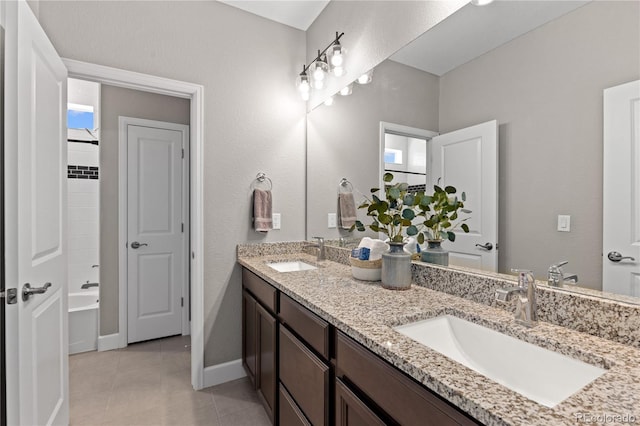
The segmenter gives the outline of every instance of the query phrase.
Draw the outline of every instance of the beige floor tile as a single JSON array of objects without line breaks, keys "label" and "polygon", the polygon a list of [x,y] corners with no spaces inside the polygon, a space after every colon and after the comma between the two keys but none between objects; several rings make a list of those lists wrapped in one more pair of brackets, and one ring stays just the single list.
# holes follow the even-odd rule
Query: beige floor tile
[{"label": "beige floor tile", "polygon": [[200,391],[194,391],[191,384],[190,359],[189,336],[177,336],[155,341],[133,344],[122,350],[103,352],[93,352],[70,356],[70,408],[71,426],[119,426],[134,425],[138,426],[155,425],[179,426],[200,425],[221,425],[224,417],[225,424],[237,426],[252,426],[268,424],[268,420],[255,392],[246,378]]},{"label": "beige floor tile", "polygon": [[260,401],[248,378],[245,378],[219,385],[206,390],[211,393],[221,418],[229,415],[235,413],[253,409],[257,407],[263,409]]},{"label": "beige floor tile", "polygon": [[248,408],[242,411],[233,413],[225,416],[220,416],[220,421],[223,426],[270,426],[271,424],[267,415],[262,406],[255,406],[257,407]]}]

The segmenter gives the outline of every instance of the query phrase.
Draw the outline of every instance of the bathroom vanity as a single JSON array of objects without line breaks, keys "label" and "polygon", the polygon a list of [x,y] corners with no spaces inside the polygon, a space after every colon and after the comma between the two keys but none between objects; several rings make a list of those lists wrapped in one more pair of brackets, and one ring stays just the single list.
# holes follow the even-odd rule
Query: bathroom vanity
[{"label": "bathroom vanity", "polygon": [[[353,280],[349,266],[332,260],[317,262],[315,257],[302,252],[302,242],[238,246],[238,262],[243,268],[243,364],[274,424],[326,425],[389,424],[417,425],[474,424],[501,425],[540,424],[573,425],[590,416],[603,414],[640,417],[640,349],[634,333],[621,330],[595,330],[598,326],[573,321],[582,332],[551,323],[568,322],[572,311],[579,312],[580,307],[556,309],[554,319],[548,304],[564,296],[561,291],[542,289],[540,300],[541,321],[536,327],[526,328],[515,323],[512,312],[492,306],[490,301],[477,300],[480,286],[491,288],[491,279],[504,286],[497,278],[471,276],[419,263],[413,265],[414,284],[409,291],[397,292],[382,289],[379,284]],[[546,405],[535,401],[399,333],[394,327],[443,314],[453,315],[518,339],[602,369],[603,374],[560,402]],[[432,280],[436,286],[446,283],[450,292],[460,283],[469,293],[456,296],[428,288]],[[312,265],[313,269],[279,272],[271,266],[282,262]],[[640,308],[616,303],[616,310],[632,324]],[[596,314],[600,309],[595,300],[586,300],[588,310]],[[449,273],[461,275],[457,281]]]}]

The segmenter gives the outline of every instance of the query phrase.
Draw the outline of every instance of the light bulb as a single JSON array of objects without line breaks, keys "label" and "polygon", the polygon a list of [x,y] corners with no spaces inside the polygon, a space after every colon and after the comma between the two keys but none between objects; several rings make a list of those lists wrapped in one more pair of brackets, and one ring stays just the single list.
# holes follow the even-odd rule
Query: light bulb
[{"label": "light bulb", "polygon": [[372,70],[360,76],[357,80],[358,83],[361,84],[361,85],[370,83],[372,80]]},{"label": "light bulb", "polygon": [[333,105],[334,99],[333,95],[324,101],[324,105],[329,106]]},{"label": "light bulb", "polygon": [[333,72],[336,77],[340,77],[340,76],[344,75],[345,71],[343,67],[341,66],[337,66],[333,68]]},{"label": "light bulb", "polygon": [[489,4],[493,2],[495,0],[471,0],[471,2],[473,5],[480,6],[484,6]]},{"label": "light bulb", "polygon": [[341,96],[347,96],[352,94],[353,86],[354,85],[350,84],[349,85],[340,90],[340,92],[339,92]]},{"label": "light bulb", "polygon": [[313,80],[312,85],[313,88],[319,90],[323,90],[324,88],[324,80]]},{"label": "light bulb", "polygon": [[307,92],[307,94],[310,90],[310,85],[308,81],[309,80],[303,80],[298,87],[299,91],[302,93]]},{"label": "light bulb", "polygon": [[331,58],[331,63],[334,67],[338,67],[342,65],[344,61],[344,58],[342,54],[341,50],[334,50],[333,54]]},{"label": "light bulb", "polygon": [[314,70],[313,75],[314,80],[319,81],[323,80],[325,76],[325,74],[324,70],[320,67],[316,67]]},{"label": "light bulb", "polygon": [[308,91],[304,92],[301,92],[300,94],[303,101],[308,101],[310,97],[310,92]]}]

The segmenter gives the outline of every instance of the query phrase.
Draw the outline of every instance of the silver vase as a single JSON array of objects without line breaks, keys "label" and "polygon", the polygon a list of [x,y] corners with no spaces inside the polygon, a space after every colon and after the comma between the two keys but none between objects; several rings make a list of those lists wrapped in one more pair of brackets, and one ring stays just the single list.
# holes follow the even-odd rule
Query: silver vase
[{"label": "silver vase", "polygon": [[394,290],[406,290],[410,288],[411,284],[411,255],[403,250],[405,243],[399,242],[389,242],[390,250],[382,254],[382,264],[381,283],[383,288]]}]

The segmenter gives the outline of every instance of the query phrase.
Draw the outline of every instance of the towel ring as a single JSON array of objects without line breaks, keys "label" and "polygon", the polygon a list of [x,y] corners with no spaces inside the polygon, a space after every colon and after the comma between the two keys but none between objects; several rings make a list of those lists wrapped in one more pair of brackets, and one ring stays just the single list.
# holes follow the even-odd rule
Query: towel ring
[{"label": "towel ring", "polygon": [[267,181],[269,186],[268,190],[270,190],[273,188],[273,184],[270,178],[266,176],[266,174],[262,172],[261,172],[257,174],[255,180],[260,183],[265,183],[263,182]]},{"label": "towel ring", "polygon": [[345,178],[342,178],[339,183],[338,188],[338,193],[345,192],[353,192],[354,189],[352,183]]}]

